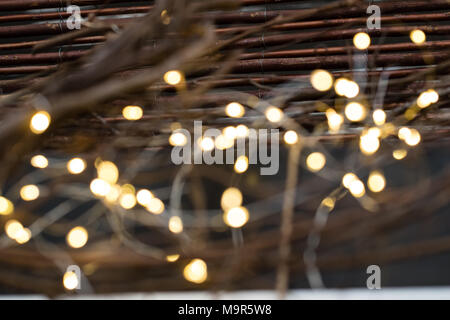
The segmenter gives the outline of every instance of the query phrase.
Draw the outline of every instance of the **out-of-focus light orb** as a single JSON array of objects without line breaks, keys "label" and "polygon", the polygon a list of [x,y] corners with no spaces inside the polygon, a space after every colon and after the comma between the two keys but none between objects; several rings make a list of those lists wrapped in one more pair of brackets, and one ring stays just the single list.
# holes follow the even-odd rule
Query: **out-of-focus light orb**
[{"label": "out-of-focus light orb", "polygon": [[363,183],[359,180],[352,180],[354,181],[350,182],[349,189],[350,192],[354,197],[359,198],[365,195],[365,188]]},{"label": "out-of-focus light orb", "polygon": [[236,127],[236,136],[239,137],[247,137],[249,134],[249,130],[247,126],[242,124],[241,124]]},{"label": "out-of-focus light orb", "polygon": [[266,109],[265,114],[266,118],[271,122],[275,123],[281,121],[283,117],[283,111],[277,107],[271,106]]},{"label": "out-of-focus light orb", "polygon": [[131,121],[135,121],[141,119],[143,116],[143,110],[141,107],[137,106],[125,106],[127,107],[123,108],[122,113],[124,118]]},{"label": "out-of-focus light orb", "polygon": [[380,128],[376,127],[372,127],[367,130],[367,134],[379,138],[382,136],[382,130]]},{"label": "out-of-focus light orb", "polygon": [[421,93],[418,98],[417,101],[417,105],[421,108],[425,108],[429,106],[434,103],[436,103],[439,99],[439,95],[435,90],[431,89]]},{"label": "out-of-focus light orb", "polygon": [[109,161],[103,161],[98,164],[97,169],[98,178],[107,182],[110,184],[115,184],[117,181],[119,177],[119,171],[117,167],[113,162]]},{"label": "out-of-focus light orb", "polygon": [[173,70],[166,72],[164,75],[164,80],[167,84],[172,85],[177,85],[181,83],[183,79],[183,76],[180,71],[174,70]]},{"label": "out-of-focus light orb", "polygon": [[346,105],[345,110],[345,115],[350,121],[354,122],[358,122],[363,120],[366,116],[366,108],[361,104],[357,102],[351,102]]},{"label": "out-of-focus light orb", "polygon": [[5,231],[8,237],[14,240],[19,236],[22,229],[23,229],[23,225],[18,221],[13,219],[8,221],[7,221],[5,225]]},{"label": "out-of-focus light orb", "polygon": [[88,240],[88,233],[87,231],[84,227],[78,226],[70,230],[66,237],[67,244],[71,247],[76,249],[81,248],[86,245],[86,244]]},{"label": "out-of-focus light orb", "polygon": [[132,193],[124,193],[126,194],[122,194],[119,199],[119,203],[121,206],[123,208],[127,210],[132,209],[136,204],[137,203],[135,195]]},{"label": "out-of-focus light orb", "polygon": [[150,203],[151,199],[155,197],[154,196],[152,192],[146,189],[142,189],[138,191],[136,195],[137,202],[141,205],[145,207],[146,206]]},{"label": "out-of-focus light orb", "polygon": [[386,180],[384,176],[381,172],[377,171],[374,171],[370,173],[367,184],[370,190],[375,193],[381,192],[385,188],[386,184]]},{"label": "out-of-focus light orb", "polygon": [[360,148],[363,154],[367,155],[371,155],[375,153],[379,148],[380,146],[380,142],[377,136],[373,134],[367,133],[368,134],[363,134],[360,138]]},{"label": "out-of-focus light orb", "polygon": [[397,160],[401,160],[405,158],[407,155],[407,150],[403,149],[398,149],[393,151],[393,158]]},{"label": "out-of-focus light orb", "polygon": [[318,152],[314,152],[309,155],[306,159],[306,164],[309,170],[313,172],[317,172],[319,171],[325,166],[326,162],[326,158],[322,153]]},{"label": "out-of-focus light orb", "polygon": [[411,131],[410,129],[406,127],[403,127],[399,129],[398,133],[398,137],[403,140],[404,140],[409,136],[411,135]]},{"label": "out-of-focus light orb", "polygon": [[231,126],[227,126],[222,130],[222,134],[228,139],[232,139],[233,140],[235,139],[237,135],[237,131],[235,127]]},{"label": "out-of-focus light orb", "polygon": [[384,124],[385,124],[386,119],[386,115],[385,111],[381,110],[382,109],[378,109],[374,111],[372,117],[373,115],[373,120],[376,125],[380,126]]},{"label": "out-of-focus light orb", "polygon": [[163,213],[165,209],[164,203],[158,198],[155,197],[151,199],[146,207],[147,210],[152,213],[158,215]]},{"label": "out-of-focus light orb", "polygon": [[363,32],[358,32],[353,38],[353,43],[356,48],[360,50],[364,50],[368,48],[369,47],[371,43],[371,39],[369,35],[367,33]]},{"label": "out-of-focus light orb", "polygon": [[407,145],[411,146],[415,146],[419,144],[421,140],[421,136],[419,132],[415,129],[411,128],[413,129],[410,129],[410,134],[406,136],[404,140]]},{"label": "out-of-focus light orb", "polygon": [[424,43],[426,40],[426,36],[424,32],[421,30],[417,29],[410,32],[410,38],[412,42],[419,45]]},{"label": "out-of-focus light orb", "polygon": [[30,184],[32,185],[27,185],[22,187],[20,190],[20,194],[21,198],[25,201],[31,201],[35,200],[39,197],[40,193],[39,188],[35,185],[34,185]]},{"label": "out-of-focus light orb", "polygon": [[14,210],[14,206],[12,202],[8,199],[2,196],[0,196],[0,215],[10,215]]},{"label": "out-of-focus light orb", "polygon": [[239,156],[236,160],[234,167],[235,172],[239,173],[243,173],[246,171],[247,171],[249,163],[248,158],[245,156]]},{"label": "out-of-focus light orb", "polygon": [[105,197],[106,201],[107,201],[110,203],[115,203],[119,198],[121,194],[121,190],[120,186],[116,185],[111,185],[109,191]]},{"label": "out-of-focus light orb", "polygon": [[41,155],[37,155],[32,157],[30,162],[32,166],[36,168],[40,168],[42,169],[47,167],[48,165],[48,160],[45,156]]},{"label": "out-of-focus light orb", "polygon": [[179,132],[173,132],[169,138],[169,143],[173,146],[182,146],[186,145],[187,141],[187,138],[183,133]]},{"label": "out-of-focus light orb", "polygon": [[312,72],[310,79],[311,85],[312,83],[313,88],[319,91],[328,91],[333,85],[334,78],[333,78],[332,74],[325,70],[324,70],[319,69]]},{"label": "out-of-focus light orb", "polygon": [[225,135],[222,134],[218,136],[217,137],[215,140],[215,144],[216,148],[220,150],[224,150],[230,148],[234,145],[234,139],[230,139],[225,136]]},{"label": "out-of-focus light orb", "polygon": [[82,173],[85,169],[86,167],[86,163],[84,159],[78,158],[73,158],[67,163],[67,167],[68,171],[72,174],[78,174]]},{"label": "out-of-focus light orb", "polygon": [[235,118],[239,118],[243,116],[245,113],[245,109],[241,104],[236,102],[232,102],[227,105],[225,109],[226,113],[229,117]]},{"label": "out-of-focus light orb", "polygon": [[230,187],[223,192],[221,199],[221,206],[224,211],[225,211],[232,208],[241,206],[243,201],[243,197],[241,192],[238,188]]},{"label": "out-of-focus light orb", "polygon": [[24,244],[28,242],[31,238],[32,234],[30,229],[26,228],[22,228],[17,234],[15,239],[18,244]]},{"label": "out-of-focus light orb", "polygon": [[166,261],[171,262],[175,262],[179,259],[180,255],[178,254],[174,254],[172,255],[167,255],[166,257]]},{"label": "out-of-focus light orb", "polygon": [[200,146],[203,151],[210,151],[214,149],[215,145],[215,144],[213,139],[209,137],[202,137],[204,138],[200,138],[199,142]]},{"label": "out-of-focus light orb", "polygon": [[107,196],[111,189],[111,185],[106,181],[102,179],[97,179],[99,178],[92,180],[91,184],[90,185],[90,189],[93,194],[97,196],[102,197]]},{"label": "out-of-focus light orb", "polygon": [[347,87],[349,80],[345,78],[340,78],[335,81],[334,88],[336,93],[341,96],[345,96],[346,90],[347,92]]},{"label": "out-of-focus light orb", "polygon": [[349,188],[352,181],[357,180],[358,180],[358,177],[353,173],[349,172],[344,175],[342,181],[343,186],[348,189]]},{"label": "out-of-focus light orb", "polygon": [[176,216],[172,216],[169,220],[169,225],[168,223],[169,230],[173,233],[178,234],[182,232],[183,230],[183,223],[180,217]]},{"label": "out-of-focus light orb", "polygon": [[330,211],[333,210],[335,205],[336,199],[331,197],[327,197],[322,200],[321,205],[329,209]]},{"label": "out-of-focus light orb", "polygon": [[248,222],[249,218],[249,214],[248,210],[244,207],[235,207],[230,209],[225,212],[223,218],[225,223],[229,226],[233,228],[240,228],[246,224]]},{"label": "out-of-focus light orb", "polygon": [[30,123],[30,129],[33,133],[37,134],[41,134],[46,131],[49,126],[51,121],[51,117],[49,113],[45,111],[39,111],[32,116]]},{"label": "out-of-focus light orb", "polygon": [[357,83],[351,80],[347,80],[343,82],[343,87],[344,93],[343,95],[349,99],[354,98],[359,94],[359,87]]},{"label": "out-of-focus light orb", "polygon": [[192,282],[198,284],[200,284],[206,281],[207,277],[207,266],[205,262],[201,259],[193,259],[189,264],[185,266],[183,273],[184,277],[187,281]]},{"label": "out-of-focus light orb", "polygon": [[295,131],[291,130],[288,130],[284,135],[284,140],[286,144],[292,145],[297,143],[298,141],[298,135]]},{"label": "out-of-focus light orb", "polygon": [[65,273],[63,277],[63,286],[68,290],[73,290],[77,288],[79,284],[79,280],[75,272],[71,271],[69,271]]},{"label": "out-of-focus light orb", "polygon": [[326,115],[328,123],[329,128],[331,132],[337,132],[339,131],[341,126],[344,121],[344,120],[343,116],[337,113],[334,109],[330,108],[326,110]]}]

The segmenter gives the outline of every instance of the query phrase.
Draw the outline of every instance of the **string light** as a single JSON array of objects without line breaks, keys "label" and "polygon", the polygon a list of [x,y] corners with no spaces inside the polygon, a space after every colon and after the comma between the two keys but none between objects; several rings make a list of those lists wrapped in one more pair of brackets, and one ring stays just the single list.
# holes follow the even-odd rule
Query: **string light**
[{"label": "string light", "polygon": [[21,228],[23,229],[19,230],[17,234],[15,239],[18,244],[24,244],[28,242],[31,238],[32,234],[31,235],[31,230],[27,228]]},{"label": "string light", "polygon": [[401,160],[405,158],[407,155],[407,150],[403,149],[398,149],[393,151],[393,158],[397,160]]},{"label": "string light", "polygon": [[121,194],[121,187],[118,185],[111,185],[108,193],[106,194],[105,199],[107,202],[111,203],[115,203],[119,198]]},{"label": "string light", "polygon": [[98,164],[97,169],[98,178],[105,181],[110,184],[115,184],[117,181],[119,177],[119,171],[117,167],[113,162],[109,161],[103,161]]},{"label": "string light", "polygon": [[283,111],[277,107],[271,106],[266,109],[265,114],[266,118],[271,122],[275,123],[281,121],[281,120],[283,117]]},{"label": "string light", "polygon": [[78,287],[79,283],[79,280],[76,274],[73,271],[69,271],[65,273],[63,277],[63,286],[68,290],[73,290]]},{"label": "string light", "polygon": [[199,284],[205,282],[207,278],[207,266],[205,262],[201,259],[193,259],[190,263],[186,265],[184,269],[183,274],[186,280],[194,283]]},{"label": "string light", "polygon": [[154,196],[152,192],[146,189],[142,189],[138,191],[136,195],[137,202],[141,205],[145,207],[145,206],[149,205],[150,201],[154,198]]},{"label": "string light", "polygon": [[166,261],[171,262],[175,262],[179,259],[180,255],[178,254],[172,254],[174,255],[170,255],[166,256]]},{"label": "string light", "polygon": [[369,35],[366,33],[364,32],[360,32],[354,35],[353,42],[355,47],[360,50],[364,50],[368,48],[369,47],[371,43],[371,39]]},{"label": "string light", "polygon": [[429,106],[434,103],[436,103],[439,99],[439,95],[435,90],[431,89],[421,93],[418,98],[417,101],[417,105],[421,108],[425,108]]},{"label": "string light", "polygon": [[14,206],[12,202],[8,199],[2,196],[0,196],[0,215],[10,215],[14,210]]},{"label": "string light", "polygon": [[298,136],[296,132],[292,130],[288,130],[284,135],[284,140],[286,144],[292,145],[297,143],[298,141]]},{"label": "string light", "polygon": [[169,138],[169,143],[173,146],[182,146],[186,145],[187,141],[187,138],[183,133],[179,132],[173,132]]},{"label": "string light", "polygon": [[132,193],[124,193],[126,194],[122,194],[119,199],[119,203],[121,206],[123,208],[128,210],[133,208],[136,204],[137,203],[135,195]]},{"label": "string light", "polygon": [[351,80],[349,80],[345,78],[339,78],[335,83],[335,87],[334,87],[337,94],[341,96],[344,96],[350,99],[356,97],[359,93],[359,87],[357,83]]},{"label": "string light", "polygon": [[232,208],[241,206],[242,205],[243,197],[241,191],[236,188],[232,187],[227,189],[223,192],[221,199],[221,206],[224,211],[225,211]]},{"label": "string light", "polygon": [[36,200],[39,196],[40,192],[38,187],[35,185],[25,185],[27,186],[23,186],[20,190],[20,194],[21,198],[25,201],[31,201]]},{"label": "string light", "polygon": [[381,192],[385,188],[386,184],[386,181],[384,176],[381,172],[377,171],[374,171],[370,173],[368,180],[368,186],[371,191],[375,193]]},{"label": "string light", "polygon": [[178,234],[182,232],[183,230],[183,224],[181,218],[177,216],[174,216],[169,219],[169,225],[168,223],[169,230],[173,233]]},{"label": "string light", "polygon": [[163,213],[165,209],[164,203],[158,198],[155,197],[151,199],[146,207],[147,210],[152,213],[158,215]]},{"label": "string light", "polygon": [[30,123],[30,128],[33,133],[37,134],[41,134],[46,131],[50,124],[51,120],[50,114],[48,112],[44,111],[39,111],[32,116]]},{"label": "string light", "polygon": [[247,137],[249,135],[249,131],[248,127],[242,124],[236,127],[236,136],[239,137]]},{"label": "string light", "polygon": [[358,122],[363,120],[366,116],[366,111],[365,107],[361,104],[357,102],[351,102],[346,105],[345,110],[345,115],[350,121],[354,122]]},{"label": "string light", "polygon": [[339,131],[341,126],[344,121],[344,120],[343,116],[337,113],[336,112],[334,109],[330,108],[326,110],[326,114],[328,122],[328,125],[331,132],[337,132]]},{"label": "string light", "polygon": [[92,180],[91,184],[90,185],[90,189],[93,194],[97,196],[102,197],[107,196],[111,189],[111,185],[106,181],[102,179],[97,179],[99,178]]},{"label": "string light", "polygon": [[349,172],[344,175],[342,181],[343,186],[348,189],[349,188],[352,181],[357,180],[358,180],[358,177],[353,173]]},{"label": "string light", "polygon": [[373,120],[376,125],[380,126],[384,124],[385,124],[386,118],[386,114],[383,110],[379,109],[378,109],[373,112]]},{"label": "string light", "polygon": [[322,153],[318,152],[314,152],[309,155],[306,160],[306,164],[309,170],[313,172],[317,172],[321,170],[325,165],[326,163],[326,159],[324,155]]},{"label": "string light", "polygon": [[230,117],[234,118],[238,118],[242,117],[245,113],[245,109],[244,108],[241,104],[236,102],[232,102],[227,105],[225,110],[227,115]]},{"label": "string light", "polygon": [[143,116],[143,111],[141,107],[137,106],[125,106],[127,107],[123,108],[122,113],[125,119],[132,121],[135,121],[141,119]]},{"label": "string light", "polygon": [[179,72],[181,71],[174,70],[173,70],[166,72],[164,75],[164,80],[167,84],[175,86],[176,85],[180,84],[183,79],[183,75]]},{"label": "string light", "polygon": [[215,145],[215,144],[212,138],[208,137],[204,137],[199,139],[199,144],[202,150],[205,151],[210,151],[214,149]]},{"label": "string light", "polygon": [[216,148],[220,150],[224,150],[230,148],[234,145],[234,139],[230,139],[225,136],[226,135],[220,134],[215,140],[215,144]]},{"label": "string light", "polygon": [[321,206],[328,208],[330,211],[334,209],[335,205],[335,199],[331,197],[327,197],[323,199],[321,203]]},{"label": "string light", "polygon": [[328,71],[319,69],[312,72],[310,79],[311,85],[312,83],[313,88],[319,91],[328,91],[333,85],[334,78],[333,77]]},{"label": "string light", "polygon": [[22,229],[23,229],[23,225],[18,221],[13,219],[8,221],[7,221],[5,225],[5,231],[8,237],[14,240],[19,236]]},{"label": "string light", "polygon": [[234,140],[235,139],[237,135],[237,131],[235,127],[231,126],[228,126],[223,129],[222,134],[228,139]]},{"label": "string light", "polygon": [[372,134],[368,132],[360,136],[360,148],[363,154],[367,155],[371,155],[375,153],[379,148],[380,146],[380,142],[376,134]]},{"label": "string light", "polygon": [[410,134],[406,136],[406,137],[404,140],[407,145],[411,146],[415,146],[419,144],[421,140],[421,136],[419,132],[415,129],[410,129]]},{"label": "string light", "polygon": [[36,155],[31,158],[30,162],[33,167],[38,168],[44,169],[45,168],[48,166],[48,160],[45,156],[41,155]]},{"label": "string light", "polygon": [[417,29],[410,32],[410,38],[412,42],[419,45],[423,44],[426,40],[426,36],[424,32],[421,30]]},{"label": "string light", "polygon": [[359,198],[365,195],[365,189],[364,184],[359,180],[357,179],[350,182],[349,189],[350,192],[354,197]]},{"label": "string light", "polygon": [[171,20],[171,17],[169,15],[167,10],[165,8],[163,11],[162,9],[161,15],[161,19],[163,24],[166,25],[170,24]]},{"label": "string light", "polygon": [[67,244],[71,247],[77,249],[82,248],[87,243],[88,239],[88,233],[87,231],[84,227],[78,226],[70,230],[66,237]]},{"label": "string light", "polygon": [[248,222],[249,218],[249,214],[248,210],[244,207],[235,207],[230,209],[225,212],[223,218],[225,223],[229,226],[233,228],[239,228],[243,226]]},{"label": "string light", "polygon": [[85,170],[86,166],[86,161],[80,158],[73,158],[67,163],[67,167],[68,171],[72,174],[79,174],[81,173]]},{"label": "string light", "polygon": [[239,156],[236,161],[234,167],[235,172],[240,173],[244,173],[248,168],[248,158],[245,156]]}]

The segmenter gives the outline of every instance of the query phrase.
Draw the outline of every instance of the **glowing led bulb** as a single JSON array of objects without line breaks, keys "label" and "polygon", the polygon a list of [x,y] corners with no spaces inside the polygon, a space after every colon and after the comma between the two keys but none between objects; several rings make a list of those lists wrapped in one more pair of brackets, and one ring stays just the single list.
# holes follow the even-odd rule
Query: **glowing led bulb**
[{"label": "glowing led bulb", "polygon": [[68,290],[73,290],[78,287],[79,283],[79,280],[75,272],[71,271],[69,271],[65,273],[63,277],[63,286]]},{"label": "glowing led bulb", "polygon": [[365,195],[365,188],[363,183],[359,180],[352,180],[354,181],[350,182],[349,189],[350,192],[354,197],[359,198]]},{"label": "glowing led bulb", "polygon": [[31,235],[31,230],[27,228],[21,228],[23,229],[19,230],[17,234],[15,239],[18,244],[24,244],[28,242],[31,238],[32,234]]},{"label": "glowing led bulb", "polygon": [[359,87],[357,83],[351,80],[349,80],[345,78],[339,78],[335,83],[335,90],[338,95],[347,97],[348,98],[352,98],[356,97],[359,93]]},{"label": "glowing led bulb", "polygon": [[204,138],[200,138],[199,143],[200,146],[203,151],[210,151],[214,149],[215,145],[215,144],[212,138],[208,137],[202,137]]},{"label": "glowing led bulb", "polygon": [[306,164],[309,170],[313,172],[317,172],[321,170],[325,165],[326,163],[326,159],[324,155],[322,153],[318,152],[314,152],[309,155],[306,160]]},{"label": "glowing led bulb", "polygon": [[236,127],[236,136],[239,137],[247,137],[249,135],[249,131],[248,127],[242,124]]},{"label": "glowing led bulb", "polygon": [[383,110],[379,109],[378,109],[374,111],[372,117],[373,115],[373,120],[375,124],[380,126],[384,124],[386,120],[386,114]]},{"label": "glowing led bulb", "polygon": [[241,206],[243,199],[242,193],[239,189],[231,187],[231,188],[226,189],[222,195],[221,200],[221,206],[224,211],[225,211],[232,208]]},{"label": "glowing led bulb", "polygon": [[176,70],[172,70],[167,72],[164,74],[164,80],[167,84],[172,85],[176,85],[180,84],[183,79],[183,75],[178,71]]},{"label": "glowing led bulb", "polygon": [[328,71],[319,69],[312,72],[310,79],[311,85],[312,83],[313,88],[319,91],[328,91],[333,85],[334,78],[333,77]]},{"label": "glowing led bulb", "polygon": [[346,173],[343,177],[342,182],[343,186],[347,188],[349,188],[352,181],[357,180],[358,180],[358,177],[353,173]]},{"label": "glowing led bulb", "polygon": [[178,234],[182,232],[183,230],[183,224],[181,218],[177,216],[174,216],[169,219],[169,225],[168,223],[169,230],[173,233]]},{"label": "glowing led bulb", "polygon": [[193,259],[184,269],[183,274],[186,280],[198,284],[205,282],[207,278],[207,266],[205,262],[201,259]]},{"label": "glowing led bulb", "polygon": [[38,198],[40,193],[39,188],[35,185],[25,185],[27,186],[23,186],[20,190],[20,195],[23,200],[28,201],[32,201]]},{"label": "glowing led bulb", "polygon": [[435,90],[431,89],[421,93],[418,98],[417,101],[417,105],[421,108],[425,108],[429,106],[434,103],[436,103],[439,99],[439,95]]},{"label": "glowing led bulb", "polygon": [[88,233],[86,229],[80,226],[78,226],[70,230],[66,237],[67,244],[71,247],[76,249],[81,248],[87,243],[88,239]]},{"label": "glowing led bulb", "polygon": [[14,240],[18,237],[23,229],[23,226],[19,221],[15,220],[10,220],[6,222],[5,227],[5,231],[8,237]]},{"label": "glowing led bulb", "polygon": [[245,156],[239,156],[236,161],[234,167],[235,172],[240,173],[247,171],[249,162],[248,163],[248,158]]},{"label": "glowing led bulb", "polygon": [[349,81],[348,79],[344,78],[341,78],[337,79],[334,85],[335,92],[339,95],[342,96],[344,96],[347,90],[347,85]]},{"label": "glowing led bulb", "polygon": [[229,226],[233,228],[239,228],[243,226],[248,222],[249,218],[249,214],[248,210],[244,207],[235,207],[230,209],[225,212],[223,218],[225,223]]},{"label": "glowing led bulb", "polygon": [[394,159],[399,160],[400,160],[404,159],[407,155],[407,150],[403,149],[398,149],[393,151],[393,155]]},{"label": "glowing led bulb", "polygon": [[11,214],[14,210],[14,206],[12,202],[8,199],[2,196],[0,196],[0,215],[7,215]]},{"label": "glowing led bulb", "polygon": [[321,205],[328,208],[330,211],[334,209],[335,204],[336,200],[334,198],[330,197],[326,197],[326,198],[322,200]]},{"label": "glowing led bulb", "polygon": [[364,32],[359,32],[361,33],[358,33],[354,36],[353,41],[355,47],[360,50],[364,50],[368,48],[369,47],[371,43],[371,39],[369,35],[368,34]]},{"label": "glowing led bulb", "polygon": [[119,199],[119,203],[122,207],[123,208],[128,210],[133,208],[136,204],[136,198],[134,194],[132,193],[124,193],[126,194],[122,194]]},{"label": "glowing led bulb", "polygon": [[426,40],[426,36],[424,32],[421,30],[417,29],[410,32],[410,38],[412,42],[419,45],[424,43]]},{"label": "glowing led bulb", "polygon": [[137,106],[125,106],[127,107],[123,108],[122,113],[124,118],[131,121],[135,121],[141,119],[143,115],[143,111],[141,107]]},{"label": "glowing led bulb", "polygon": [[228,139],[232,139],[233,140],[235,139],[237,135],[237,131],[235,127],[231,126],[227,126],[229,127],[225,127],[222,132],[224,136]]},{"label": "glowing led bulb", "polygon": [[30,128],[32,132],[36,134],[40,134],[46,131],[50,124],[51,120],[50,114],[48,112],[44,111],[39,111],[32,116],[30,123]]},{"label": "glowing led bulb", "polygon": [[174,254],[172,255],[167,255],[166,257],[166,261],[171,262],[175,262],[179,259],[180,255],[178,254]]},{"label": "glowing led bulb", "polygon": [[32,166],[36,168],[40,168],[42,169],[47,167],[48,165],[48,161],[46,157],[42,155],[37,155],[33,157],[32,158],[30,162]]},{"label": "glowing led bulb", "polygon": [[91,182],[90,187],[91,192],[94,194],[94,195],[102,197],[107,196],[111,189],[111,185],[106,181],[101,179],[95,179]]},{"label": "glowing led bulb", "polygon": [[147,204],[146,209],[150,212],[158,215],[163,213],[165,209],[164,203],[158,198],[154,197],[155,198],[150,199],[149,203]]},{"label": "glowing led bulb", "polygon": [[169,143],[173,146],[182,146],[186,145],[187,141],[187,138],[183,133],[179,132],[173,132],[169,138]]},{"label": "glowing led bulb", "polygon": [[236,118],[240,118],[241,117],[245,114],[245,110],[243,106],[239,103],[235,102],[232,102],[227,105],[225,110],[227,115],[230,117]]},{"label": "glowing led bulb", "polygon": [[284,140],[286,144],[292,145],[297,143],[298,141],[298,136],[296,132],[292,130],[288,130],[284,135]]},{"label": "glowing led bulb", "polygon": [[384,189],[386,185],[386,181],[384,176],[381,172],[375,171],[374,171],[369,175],[368,182],[368,186],[371,191],[376,193],[380,192]]},{"label": "glowing led bulb", "polygon": [[81,173],[85,170],[86,166],[86,161],[80,158],[73,158],[67,163],[67,167],[68,171],[72,174],[79,174]]},{"label": "glowing led bulb", "polygon": [[107,201],[110,203],[115,203],[119,198],[121,194],[121,190],[120,186],[116,185],[111,185],[108,193],[106,194],[105,199]]},{"label": "glowing led bulb", "polygon": [[369,134],[363,134],[360,138],[360,148],[363,154],[368,155],[374,154],[379,148],[380,146],[380,142],[377,136],[373,134],[367,133]]},{"label": "glowing led bulb", "polygon": [[220,150],[224,150],[230,148],[234,145],[234,139],[230,139],[225,136],[226,135],[220,134],[215,140],[215,144],[216,148]]},{"label": "glowing led bulb", "polygon": [[109,161],[103,161],[98,164],[97,169],[98,178],[105,181],[110,184],[115,184],[117,181],[119,177],[119,171],[117,167],[113,162]]},{"label": "glowing led bulb", "polygon": [[328,110],[327,108],[326,114],[328,122],[328,125],[331,132],[338,132],[344,120],[343,116],[337,113],[336,112],[334,109],[329,108]]},{"label": "glowing led bulb", "polygon": [[406,136],[404,140],[407,145],[411,146],[415,146],[419,144],[421,140],[421,136],[419,132],[415,129],[410,129],[410,134]]},{"label": "glowing led bulb", "polygon": [[410,129],[406,127],[403,127],[399,129],[398,134],[399,138],[403,140],[404,140],[409,136],[411,135],[411,131]]},{"label": "glowing led bulb", "polygon": [[362,121],[366,116],[366,110],[364,106],[357,102],[351,102],[346,105],[345,110],[345,115],[350,121],[357,122]]},{"label": "glowing led bulb", "polygon": [[265,114],[266,118],[271,122],[275,123],[281,121],[283,117],[283,111],[277,107],[271,106],[266,109]]},{"label": "glowing led bulb", "polygon": [[154,196],[152,192],[146,189],[142,189],[138,191],[136,195],[137,202],[141,205],[145,207],[145,206],[149,205],[150,201],[154,198]]}]

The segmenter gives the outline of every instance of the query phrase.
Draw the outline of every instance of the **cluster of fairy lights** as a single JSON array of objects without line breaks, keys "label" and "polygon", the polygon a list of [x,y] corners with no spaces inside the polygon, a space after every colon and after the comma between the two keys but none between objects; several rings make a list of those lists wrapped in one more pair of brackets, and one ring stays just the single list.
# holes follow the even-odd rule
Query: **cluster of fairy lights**
[{"label": "cluster of fairy lights", "polygon": [[[333,89],[339,97],[346,99],[345,107],[340,110],[331,107],[324,109],[330,134],[338,133],[346,123],[362,123],[366,125],[359,137],[359,146],[361,153],[367,156],[373,155],[379,150],[382,140],[395,134],[405,145],[393,151],[392,157],[399,161],[407,156],[407,147],[417,146],[422,139],[418,130],[404,126],[398,127],[387,121],[387,113],[381,108],[372,111],[360,96],[360,88],[355,81],[342,77],[335,80],[331,73],[325,70],[316,70],[311,73],[310,80],[312,87],[323,93]],[[95,164],[97,175],[90,183],[90,192],[107,205],[117,205],[126,210],[130,210],[139,205],[153,215],[162,215],[166,209],[164,203],[149,190],[145,189],[136,190],[132,184],[118,184],[120,171],[113,162],[97,159]],[[250,213],[243,205],[243,195],[237,187],[230,187],[223,192],[220,205],[223,210],[223,222],[231,228],[242,228],[250,220]],[[366,193],[366,185],[371,192],[376,193],[383,191],[386,186],[386,180],[381,170],[373,170],[369,175],[365,184],[355,173],[349,172],[342,177],[342,185],[356,198],[362,198]],[[234,147],[235,138],[248,136],[249,128],[243,124],[223,128],[222,134],[215,138],[209,137],[200,138],[197,142],[203,151],[209,151],[215,148],[222,150]],[[183,273],[186,280],[199,284],[207,280],[207,264],[201,259],[192,259],[184,268]],[[439,101],[439,94],[430,88],[420,93],[413,106],[405,112],[405,116],[409,121],[419,111]],[[19,244],[27,243],[33,236],[31,231],[14,218],[6,222],[5,229],[6,235]],[[31,118],[29,125],[31,132],[38,135],[44,133],[51,125],[51,114],[45,110],[39,110]],[[67,233],[66,238],[67,245],[74,249],[80,249],[88,243],[89,238],[88,231],[82,226],[76,226]],[[315,150],[305,157],[305,165],[312,172],[316,173],[324,169],[327,164],[326,154]],[[40,186],[31,184],[20,187],[20,198],[25,201],[34,201],[40,197]],[[275,106],[270,106],[264,109],[265,118],[272,124],[280,123],[286,116],[283,110]],[[70,174],[77,175],[85,171],[88,164],[83,158],[77,157],[67,161],[67,170]],[[225,114],[232,118],[242,118],[247,110],[241,103],[231,102],[224,107]],[[169,86],[181,86],[185,80],[183,73],[174,69],[165,73],[163,79]],[[145,114],[140,106],[126,106],[122,111],[123,117],[130,121],[139,121]],[[175,126],[168,139],[170,146],[184,146],[189,140],[182,132],[175,130],[181,126]],[[356,34],[352,40],[357,50],[367,50],[372,42],[368,34],[362,32]],[[302,143],[301,133],[296,130],[287,130],[282,137],[288,147]],[[4,196],[0,196],[0,215],[10,216],[14,214],[14,204]],[[70,271],[65,274],[62,281],[65,288],[71,290],[78,286],[79,280],[76,274]],[[168,229],[175,234],[183,232],[183,220],[177,216],[172,216],[168,221]],[[244,155],[237,158],[234,165],[235,173],[244,174],[249,166],[249,159]],[[36,168],[43,169],[49,167],[49,160],[43,155],[36,155],[31,158],[31,165]],[[411,41],[419,46],[426,41],[425,32],[415,29],[410,34]],[[321,203],[330,209],[334,208],[336,199],[327,196]],[[167,262],[175,262],[180,258],[179,253],[166,256]]]}]

